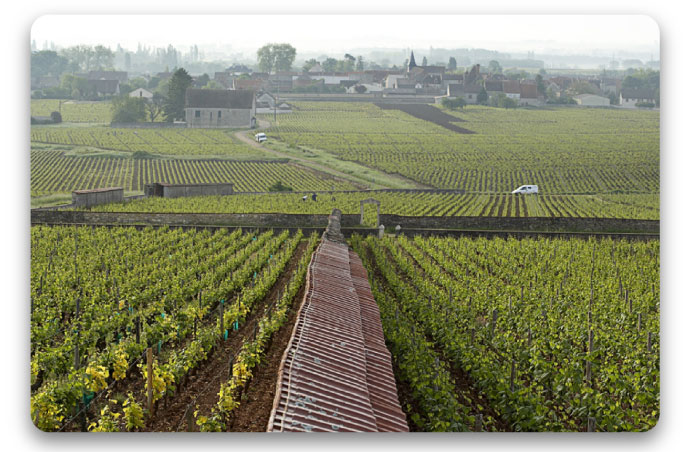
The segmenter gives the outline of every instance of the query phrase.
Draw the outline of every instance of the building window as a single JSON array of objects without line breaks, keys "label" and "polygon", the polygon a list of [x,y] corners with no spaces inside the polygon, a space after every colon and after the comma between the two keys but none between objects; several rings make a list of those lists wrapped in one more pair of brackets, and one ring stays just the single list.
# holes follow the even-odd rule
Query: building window
[{"label": "building window", "polygon": [[217,117],[219,118],[217,119],[220,119],[222,114],[221,110],[219,110],[218,113]]},{"label": "building window", "polygon": [[200,118],[201,114],[200,116],[200,110],[196,110],[195,113],[195,118]]},{"label": "building window", "polygon": [[471,93],[469,96],[469,99],[472,99],[473,98]]},{"label": "building window", "polygon": [[213,112],[210,112],[210,118],[212,121],[213,117]]}]

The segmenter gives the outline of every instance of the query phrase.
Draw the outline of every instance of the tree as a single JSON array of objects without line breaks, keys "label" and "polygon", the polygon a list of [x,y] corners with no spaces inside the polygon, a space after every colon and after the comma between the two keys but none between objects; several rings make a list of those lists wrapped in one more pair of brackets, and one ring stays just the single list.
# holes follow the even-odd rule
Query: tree
[{"label": "tree", "polygon": [[493,105],[500,108],[517,108],[517,101],[507,96],[503,93],[499,93],[492,102]]},{"label": "tree", "polygon": [[484,86],[482,86],[480,91],[477,96],[477,102],[482,105],[486,105],[488,101],[488,94]]},{"label": "tree", "polygon": [[274,66],[275,62],[275,55],[273,51],[273,44],[266,44],[257,50],[257,59],[259,71],[271,73],[270,72]]},{"label": "tree", "polygon": [[449,60],[447,67],[449,71],[455,71],[457,68],[457,62],[455,58],[454,57],[450,57]]},{"label": "tree", "polygon": [[332,72],[336,71],[338,63],[338,61],[334,58],[330,58],[329,56],[322,64],[321,62],[322,69],[326,72]]},{"label": "tree", "polygon": [[149,80],[147,87],[149,90],[153,90],[157,88],[161,80],[160,78],[156,76],[152,76]]},{"label": "tree", "polygon": [[209,83],[210,79],[210,77],[208,74],[204,73],[204,74],[196,78],[194,82],[194,87],[201,88],[205,86]]},{"label": "tree", "polygon": [[192,78],[183,67],[174,72],[169,81],[168,88],[167,101],[164,107],[164,114],[167,122],[172,122],[176,119],[180,118],[184,118],[184,113],[185,93],[187,88],[191,86],[192,82]]},{"label": "tree", "polygon": [[488,69],[490,73],[494,74],[498,74],[502,73],[502,68],[499,63],[499,62],[495,60],[491,60],[488,65]]},{"label": "tree", "polygon": [[95,70],[112,69],[113,67],[114,56],[114,52],[108,48],[101,45],[96,45],[93,50],[93,67]]},{"label": "tree", "polygon": [[569,93],[573,95],[586,94],[598,94],[598,88],[588,82],[583,80],[579,80],[572,83],[568,89]]},{"label": "tree", "polygon": [[211,89],[220,90],[225,88],[221,85],[221,84],[214,80],[209,80],[207,84],[203,86],[202,85],[202,89]]},{"label": "tree", "polygon": [[148,115],[150,122],[154,122],[163,111],[165,103],[165,98],[159,93],[154,93],[152,98],[145,103],[145,110]]},{"label": "tree", "polygon": [[308,72],[311,68],[315,66],[320,63],[315,59],[313,58],[306,61],[305,62],[303,66],[303,72]]},{"label": "tree", "polygon": [[364,63],[363,58],[361,55],[357,57],[355,68],[358,71],[363,71],[364,69]]},{"label": "tree", "polygon": [[296,49],[289,44],[284,43],[282,44],[266,44],[257,50],[257,60],[259,69],[261,72],[284,71],[290,71],[296,55]]},{"label": "tree", "polygon": [[67,69],[69,62],[67,58],[59,55],[54,51],[40,51],[38,52],[32,52],[30,66],[31,64],[31,76],[35,78],[48,75],[59,76]]},{"label": "tree", "polygon": [[442,106],[451,110],[455,110],[464,108],[465,105],[466,107],[466,102],[464,98],[460,97],[454,99],[447,98],[443,98],[441,102]]},{"label": "tree", "polygon": [[61,87],[70,92],[73,99],[79,99],[87,95],[88,87],[88,82],[85,78],[79,77],[69,74],[65,74],[61,81]]},{"label": "tree", "polygon": [[354,70],[354,61],[349,59],[344,59],[337,62],[335,70],[339,72],[349,72]]},{"label": "tree", "polygon": [[113,98],[111,107],[113,115],[112,116],[112,122],[119,123],[130,123],[142,121],[146,118],[145,102],[142,98],[130,97],[127,95],[122,95]]},{"label": "tree", "polygon": [[274,45],[275,63],[275,71],[290,71],[296,56],[296,49],[289,44],[286,43]]},{"label": "tree", "polygon": [[57,111],[53,111],[50,115],[51,119],[54,124],[58,124],[62,122],[62,118],[61,113]]},{"label": "tree", "polygon": [[535,76],[535,80],[537,85],[537,92],[543,96],[546,95],[546,87],[542,74],[538,74]]},{"label": "tree", "polygon": [[354,89],[358,94],[362,94],[366,92],[367,90],[366,86],[362,85],[356,85]]}]

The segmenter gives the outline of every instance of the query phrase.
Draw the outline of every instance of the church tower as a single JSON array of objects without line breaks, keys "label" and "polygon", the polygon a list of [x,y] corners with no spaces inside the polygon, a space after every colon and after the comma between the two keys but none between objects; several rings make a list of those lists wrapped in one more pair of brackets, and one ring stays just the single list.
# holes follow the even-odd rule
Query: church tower
[{"label": "church tower", "polygon": [[410,72],[412,68],[417,67],[414,57],[414,54],[412,50],[411,53],[407,69],[407,72]]}]

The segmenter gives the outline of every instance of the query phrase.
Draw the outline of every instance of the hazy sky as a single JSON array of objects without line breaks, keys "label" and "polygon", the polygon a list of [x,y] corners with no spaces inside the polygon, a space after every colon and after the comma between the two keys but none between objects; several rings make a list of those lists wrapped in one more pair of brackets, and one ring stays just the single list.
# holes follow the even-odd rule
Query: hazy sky
[{"label": "hazy sky", "polygon": [[135,49],[138,43],[159,47],[170,44],[183,49],[194,43],[201,46],[230,45],[233,51],[250,54],[263,44],[270,42],[290,42],[300,52],[340,53],[359,48],[461,48],[484,48],[507,52],[545,52],[610,54],[617,51],[625,51],[659,55],[659,29],[653,19],[640,15],[574,15],[542,16],[406,15],[367,16],[363,15],[252,15],[218,16],[169,15],[165,16],[87,15],[46,15],[38,18],[33,24],[31,35],[41,49],[44,41],[52,41],[60,46],[104,44],[113,48],[118,44],[129,49]]}]

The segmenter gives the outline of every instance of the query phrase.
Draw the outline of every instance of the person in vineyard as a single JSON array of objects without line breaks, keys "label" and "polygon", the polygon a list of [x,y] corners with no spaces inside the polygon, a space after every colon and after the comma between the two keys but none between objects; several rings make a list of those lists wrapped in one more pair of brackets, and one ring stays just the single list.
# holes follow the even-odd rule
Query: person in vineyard
[{"label": "person in vineyard", "polygon": [[315,193],[313,193],[312,195],[312,199],[315,203],[317,199],[317,194]]},{"label": "person in vineyard", "polygon": [[303,202],[307,200],[307,195],[304,195],[302,198],[302,200]]}]

